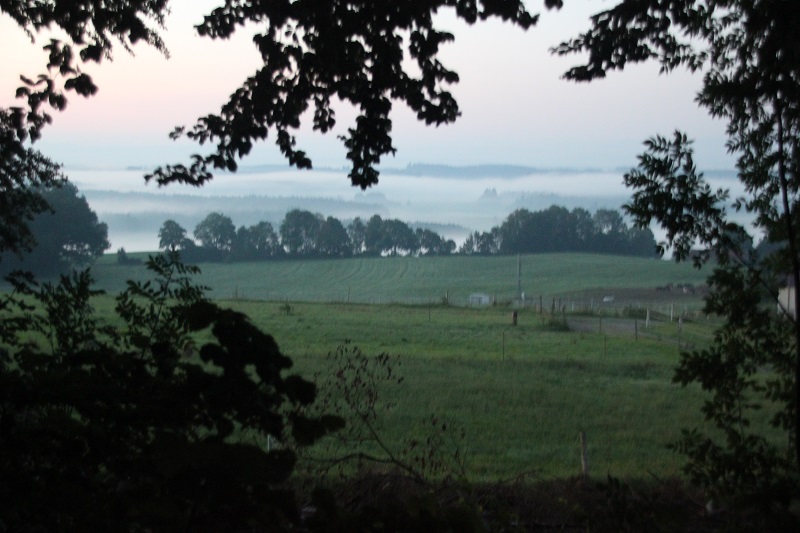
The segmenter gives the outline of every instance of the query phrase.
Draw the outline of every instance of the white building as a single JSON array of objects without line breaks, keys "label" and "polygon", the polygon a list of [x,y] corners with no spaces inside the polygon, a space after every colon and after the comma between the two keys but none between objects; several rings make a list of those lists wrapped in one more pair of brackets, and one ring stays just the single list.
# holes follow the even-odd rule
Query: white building
[{"label": "white building", "polygon": [[796,317],[795,300],[795,289],[793,280],[790,276],[787,280],[787,284],[779,290],[778,301],[778,309],[781,313],[784,309],[792,318]]}]

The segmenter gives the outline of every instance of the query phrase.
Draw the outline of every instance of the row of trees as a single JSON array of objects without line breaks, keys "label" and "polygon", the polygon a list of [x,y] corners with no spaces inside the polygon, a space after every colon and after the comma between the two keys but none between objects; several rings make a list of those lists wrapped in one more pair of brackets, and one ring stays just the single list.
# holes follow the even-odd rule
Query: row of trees
[{"label": "row of trees", "polygon": [[656,256],[656,241],[650,228],[629,227],[618,210],[600,209],[593,214],[582,208],[576,208],[569,212],[565,207],[552,206],[545,210],[535,212],[519,209],[511,213],[502,224],[486,232],[475,232],[470,234],[458,252],[467,255],[501,255],[525,253],[570,252],[583,252],[643,256]]},{"label": "row of trees", "polygon": [[195,227],[192,239],[187,236],[187,231],[173,220],[166,220],[159,231],[159,248],[170,250],[180,250],[187,260],[230,260],[237,261],[260,260],[283,257],[326,258],[338,258],[359,255],[443,255],[453,253],[457,245],[451,240],[446,240],[431,230],[419,228],[415,230],[402,221],[394,219],[383,219],[376,214],[366,222],[357,217],[347,226],[334,217],[327,217],[304,210],[295,209],[288,212],[277,230],[269,222],[263,221],[251,226],[241,226],[237,229],[228,216],[215,212],[209,214]]},{"label": "row of trees", "polygon": [[159,247],[168,250],[180,250],[186,259],[194,261],[217,261],[221,260],[248,261],[284,257],[323,258],[338,258],[355,256],[448,255],[458,252],[467,255],[486,255],[553,252],[590,252],[648,256],[655,255],[655,240],[650,229],[629,228],[617,210],[600,209],[593,215],[584,209],[577,208],[570,211],[562,207],[553,206],[537,213],[522,209],[512,212],[501,225],[488,232],[471,234],[458,250],[454,242],[429,229],[412,227],[397,219],[383,219],[377,214],[365,221],[358,216],[346,226],[336,218],[298,209],[289,211],[276,231],[270,222],[263,221],[251,226],[241,226],[237,229],[230,217],[216,212],[211,213],[195,226],[192,239],[187,236],[187,230],[173,220],[166,220],[159,231]]},{"label": "row of trees", "polygon": [[[339,219],[297,209],[288,212],[277,230],[269,222],[263,221],[251,226],[236,227],[229,217],[214,211],[195,227],[192,240],[186,230],[173,220],[166,220],[159,231],[161,249],[181,250],[188,261],[251,261],[283,257],[336,258],[355,256],[416,255],[428,256],[453,254],[480,255],[576,251],[649,256],[654,254],[655,242],[650,229],[629,228],[618,211],[602,209],[592,214],[580,207],[569,211],[562,207],[553,206],[543,211],[516,210],[500,225],[487,232],[471,234],[459,249],[454,242],[429,229],[412,227],[398,219],[383,219],[377,214],[365,221],[357,217],[345,226]],[[22,268],[44,276],[87,265],[109,248],[106,225],[99,220],[75,185],[63,179],[57,186],[45,187],[37,192],[50,208],[32,217],[29,226],[32,248],[21,256],[8,251],[0,256],[0,272]]]}]

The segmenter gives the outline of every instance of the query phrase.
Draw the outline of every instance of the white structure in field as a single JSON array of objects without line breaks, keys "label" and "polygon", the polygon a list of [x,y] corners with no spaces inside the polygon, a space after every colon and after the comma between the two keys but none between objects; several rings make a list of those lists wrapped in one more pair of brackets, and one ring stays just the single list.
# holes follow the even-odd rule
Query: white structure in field
[{"label": "white structure in field", "polygon": [[491,305],[492,299],[490,295],[483,293],[472,293],[469,298],[469,304],[472,306],[486,306]]}]

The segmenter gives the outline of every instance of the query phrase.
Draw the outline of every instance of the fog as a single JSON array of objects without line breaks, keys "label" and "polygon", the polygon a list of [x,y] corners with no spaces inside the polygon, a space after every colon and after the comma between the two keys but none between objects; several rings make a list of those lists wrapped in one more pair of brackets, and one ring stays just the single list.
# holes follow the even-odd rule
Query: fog
[{"label": "fog", "polygon": [[[112,251],[124,246],[127,251],[148,251],[158,249],[157,230],[167,218],[175,219],[191,234],[195,225],[212,210],[231,217],[236,226],[250,225],[265,219],[277,227],[288,209],[299,208],[338,218],[345,223],[357,216],[364,218],[377,214],[385,218],[397,218],[414,225],[430,227],[460,244],[471,231],[486,231],[499,224],[515,209],[541,210],[553,205],[585,208],[592,212],[600,208],[617,209],[631,197],[621,181],[625,170],[546,170],[515,167],[488,166],[484,167],[426,167],[384,171],[379,184],[365,191],[351,186],[344,170],[301,171],[265,169],[245,169],[241,173],[220,175],[203,187],[145,185],[142,169],[114,170],[67,170],[68,177],[77,185],[101,220],[108,224]],[[733,197],[740,193],[734,172],[713,172],[707,177],[713,187],[731,188]],[[658,228],[652,228],[658,238],[662,235]]]}]

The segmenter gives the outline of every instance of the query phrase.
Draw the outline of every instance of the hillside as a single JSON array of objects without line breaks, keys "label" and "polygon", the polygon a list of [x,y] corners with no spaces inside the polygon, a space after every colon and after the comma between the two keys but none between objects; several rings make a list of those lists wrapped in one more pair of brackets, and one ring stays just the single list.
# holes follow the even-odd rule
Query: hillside
[{"label": "hillside", "polygon": [[[689,265],[643,258],[581,254],[541,254],[518,257],[466,257],[462,256],[434,257],[361,258],[332,260],[303,260],[248,263],[212,263],[199,265],[203,271],[198,281],[212,288],[212,297],[263,300],[324,301],[375,303],[440,303],[445,296],[454,305],[466,305],[472,293],[486,293],[500,302],[516,299],[518,283],[518,265],[521,269],[520,285],[529,303],[550,302],[552,298],[564,298],[563,304],[588,305],[606,298],[607,304],[630,305],[652,301],[690,302],[699,306],[699,296],[656,290],[657,287],[682,284],[702,285],[708,272],[694,269]],[[111,254],[100,260],[93,270],[99,287],[113,293],[123,289],[126,278],[144,279],[144,266],[120,266],[115,264],[115,256]]]}]

